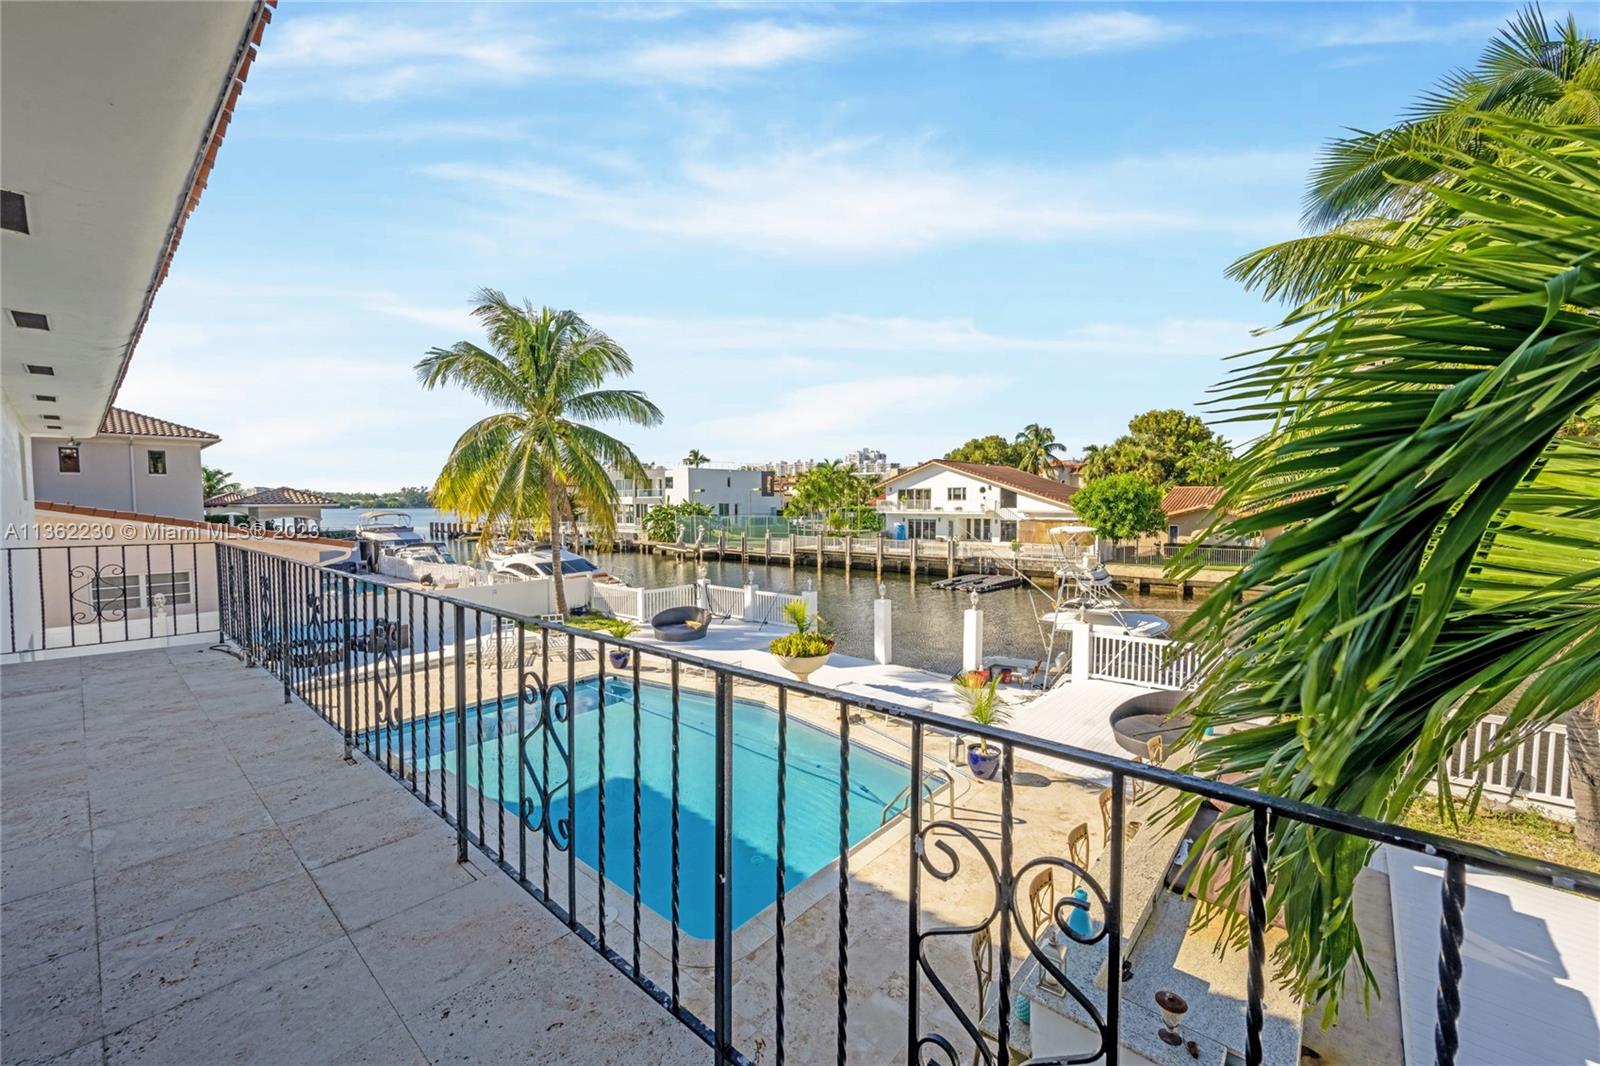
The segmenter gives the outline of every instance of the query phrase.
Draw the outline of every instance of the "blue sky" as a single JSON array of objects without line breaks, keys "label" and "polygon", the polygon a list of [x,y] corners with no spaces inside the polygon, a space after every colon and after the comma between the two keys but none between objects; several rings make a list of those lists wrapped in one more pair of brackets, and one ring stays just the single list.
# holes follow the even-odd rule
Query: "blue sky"
[{"label": "blue sky", "polygon": [[247,482],[349,490],[431,482],[457,434],[484,410],[465,395],[422,392],[411,369],[428,347],[478,337],[465,311],[477,287],[579,311],[631,351],[642,387],[667,414],[662,427],[619,431],[646,460],[672,462],[696,446],[720,464],[835,455],[864,444],[916,462],[975,435],[1043,422],[1074,452],[1116,436],[1131,415],[1154,405],[1196,408],[1233,353],[1279,313],[1223,277],[1237,254],[1296,234],[1304,176],[1319,143],[1344,128],[1386,125],[1445,70],[1472,62],[1512,6],[1355,4],[750,6],[316,5],[285,2],[269,30],[206,194],[159,298],[118,403],[221,433],[207,458]]}]

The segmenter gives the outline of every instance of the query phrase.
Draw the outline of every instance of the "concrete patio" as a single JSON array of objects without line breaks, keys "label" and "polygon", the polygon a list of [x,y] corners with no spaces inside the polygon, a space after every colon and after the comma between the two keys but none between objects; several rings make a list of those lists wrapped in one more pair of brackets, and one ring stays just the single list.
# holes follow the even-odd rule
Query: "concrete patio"
[{"label": "concrete patio", "polygon": [[458,866],[452,831],[370,761],[344,762],[339,736],[298,701],[285,706],[278,681],[218,650],[175,648],[5,667],[0,674],[1,959],[0,1058],[6,1063],[405,1063],[450,1062],[609,1063],[635,1059],[643,1046],[656,1063],[706,1062],[708,1048],[482,858]]}]

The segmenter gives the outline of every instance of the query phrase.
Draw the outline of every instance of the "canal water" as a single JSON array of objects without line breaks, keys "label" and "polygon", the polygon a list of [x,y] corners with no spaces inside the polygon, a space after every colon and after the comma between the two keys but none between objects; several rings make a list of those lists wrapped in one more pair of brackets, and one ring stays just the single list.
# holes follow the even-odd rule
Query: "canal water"
[{"label": "canal water", "polygon": [[[745,568],[737,560],[705,561],[707,577],[715,585],[742,586],[751,572],[758,589],[799,593],[811,583],[818,593],[819,610],[833,630],[841,653],[870,659],[873,653],[873,602],[877,597],[877,581],[872,571],[798,566],[753,564]],[[962,613],[970,604],[970,594],[932,589],[930,576],[885,572],[881,578],[893,607],[893,658],[896,663],[952,674],[960,667],[962,644]],[[1050,633],[1037,617],[1049,609],[1048,597],[1027,586],[982,595],[977,599],[985,614],[985,654],[1031,659],[1043,658]],[[632,586],[659,587],[693,583],[700,564],[667,556],[625,553],[591,555],[602,568]],[[1139,595],[1131,591],[1125,593],[1136,610],[1160,615],[1176,624],[1193,610],[1196,601],[1183,601],[1175,596]]]}]

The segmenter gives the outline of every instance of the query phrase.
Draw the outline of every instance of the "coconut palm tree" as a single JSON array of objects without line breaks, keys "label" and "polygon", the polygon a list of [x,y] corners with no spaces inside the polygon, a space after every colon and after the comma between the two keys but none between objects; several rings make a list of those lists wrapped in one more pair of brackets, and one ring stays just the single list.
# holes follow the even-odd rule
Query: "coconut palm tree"
[{"label": "coconut palm tree", "polygon": [[711,460],[697,449],[691,449],[684,460],[685,465],[691,467],[699,467],[704,465]]},{"label": "coconut palm tree", "polygon": [[208,467],[202,466],[202,499],[209,499],[227,492],[239,491],[240,486],[233,479],[232,474],[219,468]]},{"label": "coconut palm tree", "polygon": [[1449,159],[1460,152],[1482,158],[1495,150],[1493,139],[1480,136],[1480,125],[1487,116],[1501,114],[1548,123],[1600,124],[1600,43],[1580,30],[1573,15],[1551,24],[1535,4],[1516,14],[1491,41],[1473,69],[1451,73],[1416,103],[1403,121],[1387,129],[1334,140],[1324,150],[1311,179],[1306,198],[1306,225],[1325,232],[1275,245],[1242,258],[1230,270],[1231,275],[1266,294],[1303,302],[1342,272],[1348,260],[1373,250],[1381,253],[1383,222],[1408,215],[1429,202],[1428,189],[1452,175]]},{"label": "coconut palm tree", "polygon": [[1035,423],[1027,425],[1016,435],[1015,442],[1018,452],[1018,469],[1048,477],[1052,471],[1052,465],[1058,454],[1065,451],[1065,447],[1058,442],[1052,430]]},{"label": "coconut palm tree", "polygon": [[[1311,297],[1286,317],[1281,341],[1258,350],[1223,390],[1224,405],[1270,427],[1243,455],[1225,483],[1219,530],[1244,538],[1286,528],[1198,608],[1182,634],[1201,648],[1204,680],[1184,706],[1194,717],[1195,768],[1269,793],[1392,821],[1433,781],[1454,808],[1442,767],[1448,754],[1496,707],[1506,711],[1505,726],[1483,760],[1497,758],[1523,737],[1593,698],[1600,678],[1600,442],[1568,429],[1600,416],[1600,272],[1594,261],[1594,205],[1600,202],[1600,132],[1592,126],[1542,124],[1486,113],[1477,123],[1471,152],[1447,143],[1409,148],[1435,171],[1400,219],[1374,220],[1368,251],[1325,272]],[[1336,1010],[1348,962],[1362,952],[1353,914],[1353,882],[1374,848],[1365,840],[1282,820],[1272,831],[1268,909],[1287,931],[1274,960],[1298,993]],[[1234,810],[1219,821],[1205,847],[1200,894],[1242,902],[1251,821]]]},{"label": "coconut palm tree", "polygon": [[[615,340],[588,325],[576,312],[512,305],[500,291],[485,289],[478,293],[473,315],[487,331],[488,348],[466,341],[430,350],[415,368],[425,389],[457,384],[497,409],[460,435],[435,484],[434,504],[472,519],[503,520],[516,529],[549,530],[553,550],[560,551],[562,526],[576,508],[581,508],[602,538],[614,532],[616,493],[608,468],[643,478],[641,463],[628,445],[588,423],[592,421],[655,425],[663,419],[660,410],[639,391],[602,388],[608,378],[632,373],[632,359]],[[564,585],[559,566],[553,569],[557,612],[567,613]],[[490,536],[490,522],[484,522],[484,537]]]}]

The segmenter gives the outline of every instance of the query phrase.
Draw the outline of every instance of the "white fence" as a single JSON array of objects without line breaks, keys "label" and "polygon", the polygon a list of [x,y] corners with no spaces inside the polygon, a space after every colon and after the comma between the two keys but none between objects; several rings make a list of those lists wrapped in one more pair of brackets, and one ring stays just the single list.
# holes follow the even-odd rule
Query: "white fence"
[{"label": "white fence", "polygon": [[[615,616],[646,622],[662,611],[675,607],[701,605],[704,599],[694,584],[648,589],[619,585],[595,583],[593,591],[593,606]],[[710,609],[714,615],[758,623],[783,620],[783,607],[789,602],[804,600],[806,596],[718,585],[706,585]]]},{"label": "white fence", "polygon": [[1499,736],[1506,719],[1492,714],[1479,723],[1475,731],[1459,744],[1447,760],[1447,772],[1452,784],[1470,788],[1482,778],[1484,795],[1497,799],[1527,801],[1556,816],[1570,818],[1575,810],[1566,729],[1562,724],[1552,724],[1520,741],[1517,746],[1493,762],[1472,771],[1474,764]]},{"label": "white fence", "polygon": [[1165,639],[1133,635],[1095,627],[1092,632],[1089,653],[1089,676],[1096,679],[1118,681],[1154,688],[1183,689],[1191,687],[1197,672],[1199,655],[1191,646]]}]

